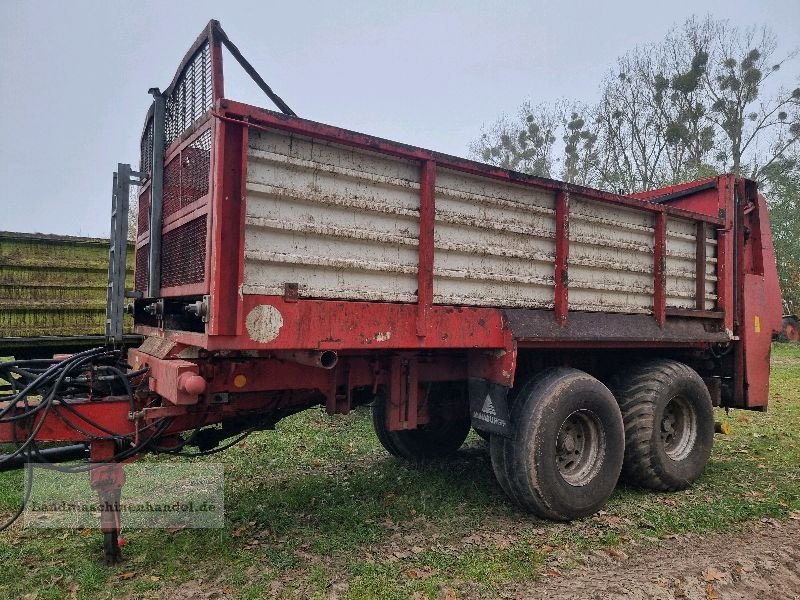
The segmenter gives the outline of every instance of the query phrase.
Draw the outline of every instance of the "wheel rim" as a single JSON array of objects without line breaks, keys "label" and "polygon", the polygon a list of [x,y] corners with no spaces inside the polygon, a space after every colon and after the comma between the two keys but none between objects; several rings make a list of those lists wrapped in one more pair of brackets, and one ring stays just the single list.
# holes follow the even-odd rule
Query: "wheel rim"
[{"label": "wheel rim", "polygon": [[690,453],[694,445],[697,434],[697,426],[695,416],[690,404],[684,397],[678,396],[671,399],[665,407],[661,425],[661,437],[665,452],[670,459],[677,461],[685,459]]},{"label": "wheel rim", "polygon": [[556,460],[559,473],[566,482],[574,486],[584,486],[593,479],[600,469],[605,451],[605,439],[599,419],[595,414],[587,410],[579,410],[570,414],[563,422],[558,433],[556,448]]}]

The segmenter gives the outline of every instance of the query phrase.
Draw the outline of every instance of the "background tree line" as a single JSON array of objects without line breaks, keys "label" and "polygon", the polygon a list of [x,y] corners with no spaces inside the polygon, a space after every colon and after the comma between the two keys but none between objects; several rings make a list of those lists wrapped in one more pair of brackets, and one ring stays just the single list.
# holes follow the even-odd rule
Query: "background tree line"
[{"label": "background tree line", "polygon": [[566,100],[551,104],[523,103],[516,118],[501,117],[469,148],[473,156],[479,160],[510,169],[621,193],[645,190],[732,171],[758,181],[769,201],[772,226],[784,299],[800,312],[800,78],[796,69],[787,73],[798,51],[779,56],[774,34],[767,28],[738,29],[725,20],[692,18],[669,32],[661,42],[636,48],[620,58],[601,81],[599,102],[590,104]]}]

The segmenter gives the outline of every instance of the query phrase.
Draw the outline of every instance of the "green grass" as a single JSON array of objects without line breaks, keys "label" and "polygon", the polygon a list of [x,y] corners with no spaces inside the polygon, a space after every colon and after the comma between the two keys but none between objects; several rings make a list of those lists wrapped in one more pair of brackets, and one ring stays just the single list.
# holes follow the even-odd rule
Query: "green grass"
[{"label": "green grass", "polygon": [[[216,589],[232,597],[324,597],[332,589],[347,598],[407,598],[415,593],[434,598],[445,588],[489,598],[510,583],[536,578],[556,560],[562,569],[588,550],[600,550],[679,533],[734,530],[757,518],[783,518],[800,509],[800,347],[783,344],[774,347],[770,412],[720,411],[717,418],[731,422],[731,436],[718,436],[708,471],[690,490],[672,494],[656,494],[620,487],[602,514],[571,524],[544,523],[521,512],[506,500],[494,481],[484,443],[474,435],[455,458],[416,469],[392,459],[379,447],[365,409],[344,417],[329,417],[319,410],[308,411],[280,422],[276,431],[259,433],[218,458],[226,467],[226,528],[217,530],[126,530],[125,564],[107,569],[99,563],[101,539],[97,531],[54,531],[14,528],[0,535],[0,597],[19,597],[36,590],[37,598],[143,596]],[[9,513],[20,500],[21,473],[0,474],[0,512]]]}]

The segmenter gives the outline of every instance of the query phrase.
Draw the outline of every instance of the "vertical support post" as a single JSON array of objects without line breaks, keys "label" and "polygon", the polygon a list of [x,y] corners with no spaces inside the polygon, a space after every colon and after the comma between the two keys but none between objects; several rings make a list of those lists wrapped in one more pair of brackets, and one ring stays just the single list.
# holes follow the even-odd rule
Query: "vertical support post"
[{"label": "vertical support post", "polygon": [[152,88],[150,92],[154,99],[153,142],[153,153],[150,194],[150,231],[148,297],[153,298],[159,294],[161,285],[161,245],[163,218],[163,190],[164,170],[166,99],[157,88]]},{"label": "vertical support post", "polygon": [[209,45],[211,56],[212,103],[224,97],[223,59],[222,55],[221,40],[217,29],[219,25],[216,21],[209,22],[207,35],[209,40]]},{"label": "vertical support post", "polygon": [[696,302],[695,306],[697,310],[705,310],[705,306],[706,292],[705,288],[706,280],[706,249],[707,227],[705,221],[699,221],[696,225],[696,266],[695,270],[696,284],[696,289],[695,294],[696,298]]},{"label": "vertical support post", "polygon": [[436,163],[432,160],[426,160],[421,163],[420,180],[420,189],[418,265],[418,295],[417,318],[417,336],[422,337],[427,336],[428,326],[428,317],[433,301],[434,232],[435,228],[435,191]]},{"label": "vertical support post", "polygon": [[238,292],[243,274],[243,238],[245,213],[244,184],[246,172],[248,129],[246,124],[239,125],[217,119],[214,125],[214,138],[212,164],[213,174],[211,196],[210,292],[211,300],[208,333],[212,335],[236,335],[239,321],[237,317],[241,299]]},{"label": "vertical support post", "polygon": [[664,327],[666,319],[666,215],[662,208],[655,216],[654,247],[654,283],[653,310],[654,316],[659,327]]},{"label": "vertical support post", "polygon": [[568,291],[568,267],[569,245],[569,193],[562,190],[557,193],[555,204],[555,252],[554,275],[554,310],[555,318],[560,327],[565,325],[569,308]]},{"label": "vertical support post", "polygon": [[418,377],[416,357],[400,356],[393,356],[391,362],[388,408],[386,416],[388,430],[392,431],[412,429],[416,429],[418,422]]},{"label": "vertical support post", "polygon": [[132,171],[130,165],[119,163],[116,171],[113,176],[112,203],[110,234],[105,334],[107,343],[122,342],[123,338],[123,328],[125,293],[125,283],[127,268],[127,248],[129,197]]},{"label": "vertical support post", "polygon": [[734,335],[734,318],[733,301],[734,289],[733,285],[734,259],[733,247],[734,241],[734,225],[735,205],[733,201],[733,187],[734,175],[723,175],[718,178],[718,206],[719,216],[724,219],[724,225],[717,230],[717,308],[724,313],[724,325],[726,330],[730,335]]},{"label": "vertical support post", "polygon": [[91,443],[90,460],[93,464],[89,473],[91,486],[97,494],[100,506],[100,513],[101,529],[104,536],[104,558],[107,565],[116,564],[122,559],[119,543],[119,535],[121,528],[120,508],[121,494],[121,489],[125,481],[125,474],[122,463],[113,462],[115,451],[115,442],[107,440],[98,440]]}]

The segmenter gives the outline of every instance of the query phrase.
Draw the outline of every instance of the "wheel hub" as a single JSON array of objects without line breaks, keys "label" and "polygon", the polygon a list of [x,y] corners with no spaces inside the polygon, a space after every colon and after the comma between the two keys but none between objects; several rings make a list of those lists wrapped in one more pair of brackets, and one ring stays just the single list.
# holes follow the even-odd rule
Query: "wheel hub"
[{"label": "wheel hub", "polygon": [[583,486],[590,482],[600,469],[605,449],[605,441],[598,417],[591,412],[586,410],[580,410],[572,413],[564,420],[559,431],[556,443],[556,460],[558,471],[567,483],[576,486]]},{"label": "wheel hub", "polygon": [[676,396],[669,401],[665,407],[661,423],[661,439],[667,456],[676,461],[685,459],[689,454],[694,446],[697,435],[697,425],[694,413],[688,401],[681,396]]}]

